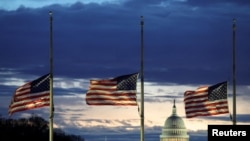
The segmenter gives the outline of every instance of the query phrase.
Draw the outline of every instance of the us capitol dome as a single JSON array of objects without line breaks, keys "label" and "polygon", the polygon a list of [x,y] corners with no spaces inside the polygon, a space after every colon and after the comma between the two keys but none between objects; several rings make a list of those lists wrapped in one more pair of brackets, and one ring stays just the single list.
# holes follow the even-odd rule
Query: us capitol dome
[{"label": "us capitol dome", "polygon": [[174,99],[174,103],[172,111],[172,115],[168,117],[165,121],[165,123],[162,129],[162,132],[160,136],[160,141],[189,141],[189,135],[187,134],[187,130],[183,120],[180,116],[177,115],[176,110],[175,101]]}]

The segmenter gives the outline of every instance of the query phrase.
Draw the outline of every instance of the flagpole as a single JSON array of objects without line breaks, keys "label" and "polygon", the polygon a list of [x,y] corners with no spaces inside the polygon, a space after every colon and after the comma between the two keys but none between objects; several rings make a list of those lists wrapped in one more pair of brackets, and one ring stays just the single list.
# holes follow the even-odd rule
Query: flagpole
[{"label": "flagpole", "polygon": [[232,26],[233,32],[233,125],[236,125],[236,61],[235,63],[236,56],[235,54],[236,46],[235,36],[236,32],[235,34],[236,28],[236,19],[233,19],[233,28]]},{"label": "flagpole", "polygon": [[140,112],[141,124],[141,128],[140,141],[144,141],[144,74],[143,71],[144,73],[143,69],[144,65],[143,61],[144,63],[143,57],[144,59],[144,53],[143,55],[144,50],[144,46],[143,41],[144,43],[143,36],[143,27],[144,23],[143,16],[141,16],[141,23],[140,21],[141,25],[141,108]]},{"label": "flagpole", "polygon": [[52,15],[52,11],[49,11],[50,21],[50,115],[49,120],[50,118],[49,125],[49,141],[53,141],[53,119],[54,113],[53,115],[54,110],[53,97],[53,41],[52,26],[52,19],[53,21]]}]

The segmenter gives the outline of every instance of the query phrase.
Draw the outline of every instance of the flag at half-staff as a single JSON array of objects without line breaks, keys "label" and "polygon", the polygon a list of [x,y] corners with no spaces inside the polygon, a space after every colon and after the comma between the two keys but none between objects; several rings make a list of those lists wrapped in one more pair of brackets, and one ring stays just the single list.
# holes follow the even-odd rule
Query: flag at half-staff
[{"label": "flag at half-staff", "polygon": [[10,103],[9,108],[9,112],[8,110],[10,117],[13,113],[17,112],[34,109],[37,108],[48,106],[50,105],[50,85],[49,81],[50,77],[50,74],[47,74],[37,79],[27,83],[21,86],[16,89]]},{"label": "flag at half-staff", "polygon": [[131,74],[123,75],[108,79],[102,79],[90,80],[90,84],[89,89],[86,94],[86,103],[89,105],[104,105],[125,106],[137,106],[136,93],[136,88],[138,76],[139,73],[135,73]]},{"label": "flag at half-staff", "polygon": [[199,87],[197,90],[193,91],[186,91],[184,94],[184,101],[185,107],[186,117],[189,118],[200,116],[210,116],[214,115],[223,114],[229,113],[228,105],[227,92],[227,81],[223,82],[210,86]]}]

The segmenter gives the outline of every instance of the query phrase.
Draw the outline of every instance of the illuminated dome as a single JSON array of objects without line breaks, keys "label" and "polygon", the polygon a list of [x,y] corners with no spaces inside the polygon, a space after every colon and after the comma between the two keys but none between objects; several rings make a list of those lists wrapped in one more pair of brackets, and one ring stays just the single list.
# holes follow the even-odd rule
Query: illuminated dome
[{"label": "illuminated dome", "polygon": [[187,134],[187,130],[184,123],[183,119],[177,115],[176,111],[175,100],[174,103],[172,111],[172,115],[166,119],[164,126],[162,129],[162,134],[160,136],[160,141],[189,141],[189,135]]}]

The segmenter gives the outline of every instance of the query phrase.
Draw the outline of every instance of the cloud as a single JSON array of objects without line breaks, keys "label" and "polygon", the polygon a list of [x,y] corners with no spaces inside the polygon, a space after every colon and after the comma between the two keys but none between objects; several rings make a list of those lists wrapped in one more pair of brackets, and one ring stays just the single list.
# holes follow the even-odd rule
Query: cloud
[{"label": "cloud", "polygon": [[186,0],[186,3],[190,5],[197,6],[203,6],[201,7],[208,6],[213,6],[223,4],[223,5],[230,4],[237,5],[241,5],[245,6],[243,5],[248,5],[250,4],[249,1],[245,0],[241,1],[227,0],[217,0],[202,2],[198,0]]},{"label": "cloud", "polygon": [[[88,77],[91,73],[95,73],[97,77],[113,76],[111,70],[122,73],[139,71],[140,51],[140,36],[139,28],[140,17],[145,11],[145,69],[146,79],[152,81],[156,80],[180,81],[184,83],[193,83],[204,80],[213,83],[212,78],[216,78],[219,80],[225,78],[231,79],[231,49],[227,49],[232,46],[231,44],[231,27],[232,15],[225,15],[225,12],[215,9],[201,9],[193,10],[186,6],[179,10],[181,5],[173,3],[171,9],[167,9],[146,3],[144,5],[152,5],[147,9],[138,10],[121,5],[112,5],[84,4],[79,2],[67,7],[59,5],[53,5],[34,10],[25,9],[15,12],[3,11],[2,18],[4,38],[3,46],[6,52],[1,54],[7,66],[14,65],[6,62],[26,62],[24,63],[15,64],[15,68],[30,73],[40,71],[40,73],[45,72],[49,66],[49,54],[48,50],[49,46],[49,30],[48,11],[53,9],[54,47],[54,59],[55,71],[58,76],[67,73],[74,77]],[[240,55],[237,62],[237,68],[240,73],[238,77],[240,83],[247,83],[243,76],[248,74],[249,67],[244,61],[247,57],[245,43],[244,36],[240,35],[244,38],[238,38],[237,42],[242,46],[237,50]],[[15,58],[8,58],[14,49],[20,53]],[[26,50],[33,51],[39,50],[36,54],[36,60]],[[99,68],[105,71],[105,76],[98,72]],[[202,16],[209,12],[210,16]],[[159,16],[166,13],[167,17]],[[216,36],[220,36],[220,40],[217,40]],[[16,42],[9,42],[12,38]],[[14,35],[18,35],[18,37],[11,37]],[[63,53],[67,51],[67,56]],[[184,71],[187,75],[182,75]],[[100,52],[95,50],[103,50]],[[220,57],[222,53],[224,57]],[[99,56],[103,56],[101,60]],[[64,67],[66,63],[68,67]]]},{"label": "cloud", "polygon": [[31,0],[23,0],[22,2],[17,0],[10,1],[6,0],[2,0],[0,3],[0,9],[9,10],[11,11],[14,10],[22,8],[42,8],[51,5],[58,4],[64,6],[71,6],[72,4],[80,2],[86,4],[94,3],[99,4],[117,4],[121,3],[126,0],[122,0],[118,2],[115,0],[66,0],[62,1],[50,0]]}]

